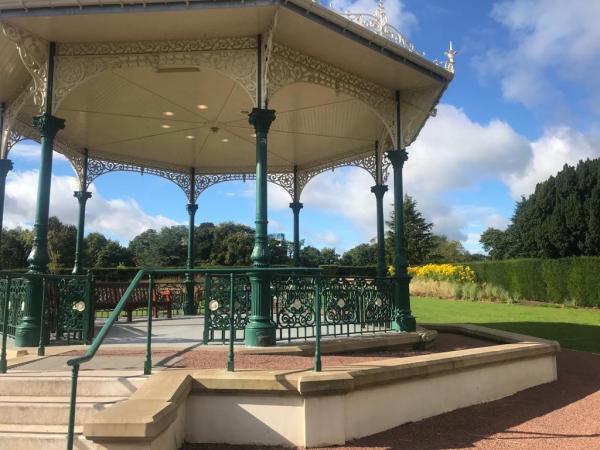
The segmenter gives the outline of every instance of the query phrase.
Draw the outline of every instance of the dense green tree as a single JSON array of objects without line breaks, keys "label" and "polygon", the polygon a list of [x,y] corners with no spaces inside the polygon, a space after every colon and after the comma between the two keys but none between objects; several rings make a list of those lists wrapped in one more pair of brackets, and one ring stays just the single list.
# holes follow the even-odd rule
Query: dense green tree
[{"label": "dense green tree", "polygon": [[130,242],[128,247],[133,256],[134,262],[136,266],[157,267],[161,265],[161,259],[159,249],[159,240],[157,230],[149,229],[134,237]]},{"label": "dense green tree", "polygon": [[375,265],[377,262],[377,245],[374,243],[362,243],[350,249],[344,253],[340,261],[342,265],[353,266],[362,266]]},{"label": "dense green tree", "polygon": [[319,265],[331,265],[338,264],[339,262],[340,255],[336,253],[334,248],[325,247],[320,250]]},{"label": "dense green tree", "polygon": [[32,236],[31,231],[20,228],[13,229],[3,229],[0,247],[0,268],[6,270],[25,268],[27,267],[27,258],[31,250]]},{"label": "dense green tree", "polygon": [[198,263],[209,262],[210,260],[211,251],[214,240],[214,232],[216,227],[213,223],[205,222],[196,227],[194,235],[195,241],[195,258]]},{"label": "dense green tree", "polygon": [[464,248],[460,241],[448,239],[445,235],[434,235],[434,246],[428,256],[427,260],[433,262],[462,262],[470,260],[470,254]]},{"label": "dense green tree", "polygon": [[95,267],[102,267],[97,264],[99,252],[100,253],[108,243],[108,240],[102,233],[93,232],[84,237],[83,260],[83,266],[88,268]]},{"label": "dense green tree", "polygon": [[[436,243],[432,230],[433,224],[426,221],[422,214],[417,208],[417,203],[408,194],[404,199],[404,207],[403,211],[404,219],[405,243],[408,256],[409,264],[414,265],[418,265],[425,262],[435,247]],[[395,231],[394,230],[394,213],[393,209],[390,218],[386,223],[388,230],[386,233],[386,251],[388,262],[393,262],[394,254]]]},{"label": "dense green tree", "polygon": [[56,272],[60,268],[68,268],[73,266],[74,264],[76,237],[77,230],[75,226],[63,224],[57,217],[50,217],[48,224],[48,248],[49,262],[48,267],[51,272]]},{"label": "dense green tree", "polygon": [[319,249],[315,247],[309,245],[301,248],[299,256],[300,261],[300,265],[304,267],[318,267],[321,261],[321,257]]},{"label": "dense green tree", "polygon": [[98,253],[94,267],[109,267],[113,268],[121,266],[128,267],[133,266],[133,256],[129,250],[116,241],[108,240],[104,246]]},{"label": "dense green tree", "polygon": [[561,171],[547,180],[537,185],[533,194],[526,198],[522,198],[516,205],[515,212],[506,231],[488,229],[483,233],[480,241],[491,257],[497,259],[517,257],[533,257],[554,258],[585,255],[592,256],[600,256],[600,159],[580,161],[576,167],[565,165]]}]

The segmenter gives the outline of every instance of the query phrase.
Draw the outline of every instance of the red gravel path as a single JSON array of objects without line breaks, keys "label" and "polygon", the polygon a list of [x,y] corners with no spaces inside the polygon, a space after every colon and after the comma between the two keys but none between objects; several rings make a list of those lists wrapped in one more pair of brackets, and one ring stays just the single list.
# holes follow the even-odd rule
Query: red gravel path
[{"label": "red gravel path", "polygon": [[[367,361],[374,361],[389,358],[420,355],[493,345],[493,342],[457,335],[458,334],[440,334],[432,346],[425,350],[393,350],[362,352],[347,354],[322,355],[322,364],[324,368],[334,366],[344,365]],[[239,353],[235,355],[235,369],[250,369],[254,368],[267,369],[310,369],[313,365],[313,356],[267,355]],[[164,361],[171,367],[178,367],[206,369],[211,368],[224,368],[226,364],[227,353],[225,351],[203,350],[198,349],[187,352],[179,359],[171,363]]]},{"label": "red gravel path", "polygon": [[[600,355],[568,350],[564,350],[557,356],[559,381],[526,390],[509,397],[489,403],[465,408],[417,422],[404,425],[391,430],[352,442],[345,447],[335,447],[336,450],[347,449],[357,450],[362,449],[382,450],[393,449],[427,450],[479,448],[484,449],[550,449],[563,449],[600,450]],[[229,450],[274,448],[262,447],[197,444],[187,444],[183,450]]]}]

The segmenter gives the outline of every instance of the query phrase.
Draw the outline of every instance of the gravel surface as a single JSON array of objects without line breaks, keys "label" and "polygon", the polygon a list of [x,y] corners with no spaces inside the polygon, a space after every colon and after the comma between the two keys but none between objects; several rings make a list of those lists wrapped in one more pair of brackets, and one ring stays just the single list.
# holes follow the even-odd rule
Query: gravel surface
[{"label": "gravel surface", "polygon": [[[356,450],[363,449],[377,450],[392,449],[420,449],[424,450],[477,448],[486,449],[550,449],[563,449],[600,450],[600,355],[563,349],[557,356],[559,381],[528,389],[506,398],[485,404],[472,406],[414,423],[406,424],[379,434],[351,442],[346,447],[333,447],[337,450],[348,449]],[[274,447],[263,447],[193,444],[187,444],[182,450],[207,450],[274,449]]]},{"label": "gravel surface", "polygon": [[[455,334],[444,333],[440,334],[432,346],[425,350],[398,350],[359,352],[348,354],[340,354],[322,355],[322,364],[323,368],[350,364],[367,361],[375,361],[383,359],[427,354],[493,345],[493,342],[463,336]],[[267,355],[239,353],[235,355],[235,369],[251,369],[255,368],[266,369],[310,369],[313,365],[313,356]],[[187,352],[180,358],[171,363],[170,367],[200,368],[204,369],[211,368],[224,368],[226,365],[227,351],[203,350],[199,349]]]}]

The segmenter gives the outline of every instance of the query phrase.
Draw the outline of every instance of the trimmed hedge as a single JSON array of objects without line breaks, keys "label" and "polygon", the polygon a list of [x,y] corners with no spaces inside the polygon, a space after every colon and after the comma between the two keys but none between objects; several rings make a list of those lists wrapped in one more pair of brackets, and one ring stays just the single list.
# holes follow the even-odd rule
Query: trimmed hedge
[{"label": "trimmed hedge", "polygon": [[377,276],[377,266],[351,266],[329,265],[322,265],[318,267],[322,270],[322,274],[326,276],[336,277],[337,276],[341,277],[346,276]]},{"label": "trimmed hedge", "polygon": [[479,281],[502,287],[517,299],[530,300],[552,303],[569,304],[579,306],[600,307],[600,257],[570,257],[557,259],[522,259],[474,262],[468,264],[475,272]]}]

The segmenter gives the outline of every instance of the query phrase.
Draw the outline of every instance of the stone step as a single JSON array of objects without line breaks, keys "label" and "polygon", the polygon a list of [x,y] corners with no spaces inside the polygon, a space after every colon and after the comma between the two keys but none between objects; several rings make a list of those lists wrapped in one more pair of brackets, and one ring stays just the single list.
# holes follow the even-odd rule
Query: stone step
[{"label": "stone step", "polygon": [[[0,424],[58,425],[64,425],[68,424],[69,406],[69,397],[6,396],[2,396],[0,400]],[[82,424],[97,412],[105,409],[117,402],[124,400],[129,397],[82,397],[77,398],[76,415],[76,424]]]},{"label": "stone step", "polygon": [[[0,376],[0,396],[70,396],[71,386],[71,376],[44,376],[16,375],[8,374]],[[139,376],[126,376],[112,377],[108,376],[96,377],[83,376],[78,378],[77,391],[78,396],[130,396],[142,385],[147,377]]]},{"label": "stone step", "polygon": [[[0,450],[64,450],[66,447],[66,426],[65,432],[61,433],[11,432],[6,432],[0,431]],[[84,438],[80,433],[74,435],[74,449],[81,450],[97,450],[100,448],[91,441]]]}]

